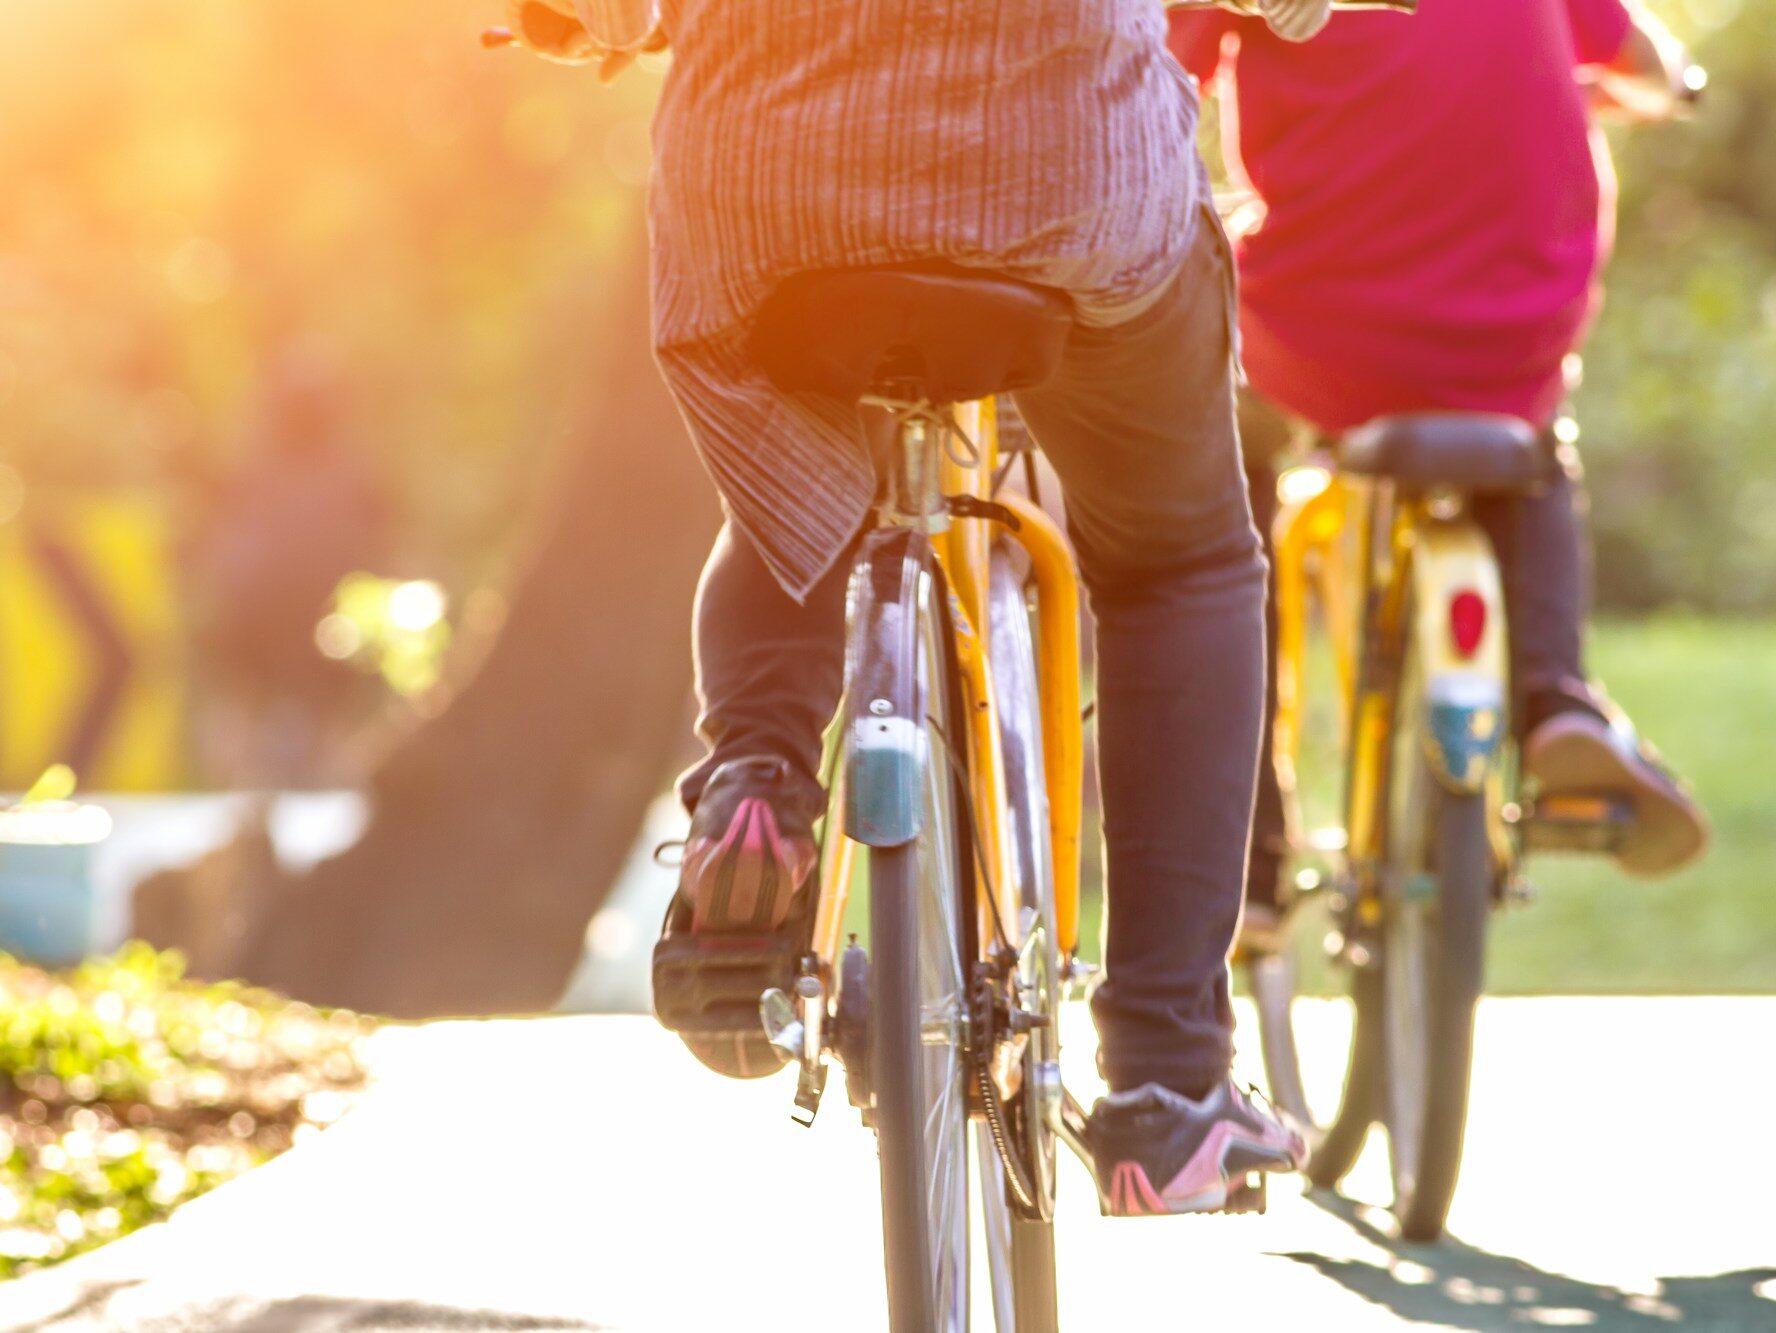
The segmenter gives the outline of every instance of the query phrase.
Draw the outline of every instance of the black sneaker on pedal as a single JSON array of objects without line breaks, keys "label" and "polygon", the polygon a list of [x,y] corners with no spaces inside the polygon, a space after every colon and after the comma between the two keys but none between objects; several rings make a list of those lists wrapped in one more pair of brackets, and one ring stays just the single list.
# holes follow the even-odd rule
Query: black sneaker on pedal
[{"label": "black sneaker on pedal", "polygon": [[807,949],[815,895],[811,887],[819,852],[811,829],[823,806],[817,789],[796,782],[787,763],[776,759],[731,761],[717,769],[698,800],[685,846],[680,882],[653,957],[654,1009],[662,1025],[676,1032],[704,1065],[730,1077],[759,1078],[779,1070],[788,1057],[767,1040],[759,1016],[759,998],[766,989],[791,989]]},{"label": "black sneaker on pedal", "polygon": [[1103,1213],[1110,1216],[1133,1217],[1222,1211],[1228,1209],[1250,1174],[1299,1170],[1308,1155],[1303,1137],[1283,1116],[1235,1085],[1230,1076],[1197,1101],[1154,1083],[1099,1100],[1086,1127]]}]

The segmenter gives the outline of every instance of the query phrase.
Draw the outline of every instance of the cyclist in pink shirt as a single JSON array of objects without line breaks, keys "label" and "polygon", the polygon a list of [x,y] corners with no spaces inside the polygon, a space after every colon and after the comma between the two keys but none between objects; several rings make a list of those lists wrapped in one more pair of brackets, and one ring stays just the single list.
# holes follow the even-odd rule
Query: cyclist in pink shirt
[{"label": "cyclist in pink shirt", "polygon": [[[1332,433],[1387,413],[1443,409],[1506,412],[1548,429],[1549,481],[1535,496],[1486,502],[1483,515],[1504,566],[1511,615],[1515,716],[1526,770],[1548,789],[1619,789],[1633,801],[1637,818],[1618,855],[1628,871],[1664,874],[1699,854],[1707,828],[1691,797],[1586,680],[1581,646],[1588,587],[1576,451],[1552,430],[1568,388],[1568,369],[1594,315],[1613,226],[1614,180],[1606,148],[1591,122],[1594,109],[1647,121],[1671,115],[1684,101],[1683,50],[1653,18],[1620,0],[1512,0],[1508,3],[1443,3],[1415,14],[1339,14],[1312,43],[1281,44],[1256,23],[1218,11],[1173,12],[1172,51],[1205,88],[1221,75],[1229,164],[1260,205],[1238,248],[1244,360],[1256,401],[1244,415],[1248,471],[1261,530],[1275,509],[1274,456],[1291,431],[1280,412]],[[1248,884],[1248,942],[1260,947],[1288,904],[1282,793],[1265,765]]]}]

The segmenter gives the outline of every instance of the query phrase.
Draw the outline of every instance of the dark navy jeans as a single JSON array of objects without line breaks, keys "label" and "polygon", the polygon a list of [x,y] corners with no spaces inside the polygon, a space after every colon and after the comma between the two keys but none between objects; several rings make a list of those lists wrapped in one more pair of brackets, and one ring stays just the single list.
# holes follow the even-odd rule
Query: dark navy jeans
[{"label": "dark navy jeans", "polygon": [[[1062,480],[1070,528],[1096,622],[1098,747],[1107,877],[1106,969],[1092,1004],[1101,1035],[1101,1064],[1113,1090],[1157,1082],[1194,1097],[1227,1073],[1232,1047],[1226,959],[1240,910],[1262,715],[1264,566],[1249,509],[1235,426],[1230,349],[1231,261],[1219,228],[1205,217],[1198,242],[1163,298],[1135,320],[1111,328],[1076,328],[1056,378],[1016,398],[1021,414]],[[695,620],[696,665],[707,757],[680,784],[690,806],[717,764],[762,752],[787,758],[810,784],[816,780],[822,729],[835,711],[841,687],[845,568],[835,568],[799,606],[780,589],[745,538],[730,522],[717,540],[699,590]]]}]

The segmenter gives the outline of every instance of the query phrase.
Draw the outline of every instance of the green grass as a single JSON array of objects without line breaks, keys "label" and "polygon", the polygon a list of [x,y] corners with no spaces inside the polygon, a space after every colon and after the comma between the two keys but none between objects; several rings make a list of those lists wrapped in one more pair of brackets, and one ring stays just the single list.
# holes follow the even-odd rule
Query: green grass
[{"label": "green grass", "polygon": [[364,1078],[356,1051],[367,1021],[347,1013],[322,1013],[237,984],[201,984],[184,979],[180,958],[133,943],[112,958],[94,959],[66,973],[48,973],[0,955],[0,1279],[65,1259],[163,1218],[179,1205],[291,1146],[295,1140],[337,1116]]},{"label": "green grass", "polygon": [[[1674,767],[1691,782],[1713,821],[1715,837],[1709,855],[1679,875],[1660,881],[1628,880],[1603,859],[1542,856],[1527,867],[1539,898],[1496,917],[1487,976],[1493,994],[1776,992],[1776,708],[1776,622],[1674,618],[1599,622],[1592,633],[1590,668]],[[1316,752],[1306,757],[1303,798],[1309,824],[1329,822],[1336,809],[1335,768],[1327,762],[1332,726],[1325,715],[1308,719]],[[1095,866],[1088,866],[1084,945],[1087,956],[1098,957],[1101,902]]]}]

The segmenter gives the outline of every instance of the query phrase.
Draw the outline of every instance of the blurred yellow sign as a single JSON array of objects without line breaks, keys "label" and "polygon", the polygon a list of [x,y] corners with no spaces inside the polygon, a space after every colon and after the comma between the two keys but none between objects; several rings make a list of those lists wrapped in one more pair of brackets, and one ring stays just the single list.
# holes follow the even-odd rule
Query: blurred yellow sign
[{"label": "blurred yellow sign", "polygon": [[135,497],[96,496],[62,500],[39,514],[34,506],[0,527],[0,790],[26,789],[50,764],[68,764],[85,790],[138,791],[174,788],[185,778],[180,626],[167,516],[153,501]]}]

